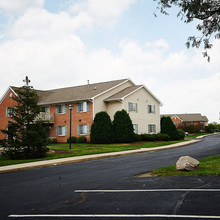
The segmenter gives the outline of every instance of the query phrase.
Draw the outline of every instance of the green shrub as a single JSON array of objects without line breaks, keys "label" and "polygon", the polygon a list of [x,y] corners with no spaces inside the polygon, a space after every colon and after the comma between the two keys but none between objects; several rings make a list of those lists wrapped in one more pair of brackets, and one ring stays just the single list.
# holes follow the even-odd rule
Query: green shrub
[{"label": "green shrub", "polygon": [[49,144],[53,144],[57,143],[57,141],[56,137],[48,137],[47,142]]},{"label": "green shrub", "polygon": [[145,141],[155,141],[155,136],[150,134],[142,134],[141,137],[142,135],[142,140]]},{"label": "green shrub", "polygon": [[86,143],[87,142],[87,138],[85,136],[81,136],[77,138],[77,143]]},{"label": "green shrub", "polygon": [[210,126],[205,126],[205,132],[208,133],[213,133],[214,131],[212,127]]},{"label": "green shrub", "polygon": [[170,140],[170,136],[166,134],[158,133],[159,134],[155,134],[153,135],[156,141],[169,141]]},{"label": "green shrub", "polygon": [[[77,137],[73,136],[71,138],[71,143],[77,143]],[[70,143],[70,138],[71,137],[67,138],[67,143]]]},{"label": "green shrub", "polygon": [[166,134],[170,136],[170,140],[176,140],[178,135],[178,133],[176,127],[172,121],[170,117],[162,117],[161,120],[161,133]]},{"label": "green shrub", "polygon": [[132,122],[129,115],[125,110],[120,110],[122,111],[117,111],[114,116],[113,124],[113,128],[114,132],[115,142],[120,143],[130,143],[135,141],[135,136],[133,127]]},{"label": "green shrub", "polygon": [[142,141],[142,136],[138,134],[135,134],[135,141],[138,142]]},{"label": "green shrub", "polygon": [[185,138],[185,132],[183,130],[179,129],[177,129],[178,134],[177,135],[177,140],[181,140]]},{"label": "green shrub", "polygon": [[90,137],[91,139],[91,143],[98,144],[109,144],[114,142],[114,135],[112,123],[110,117],[107,112],[103,111],[102,112],[98,112],[95,116],[94,121],[91,127],[91,133]]}]

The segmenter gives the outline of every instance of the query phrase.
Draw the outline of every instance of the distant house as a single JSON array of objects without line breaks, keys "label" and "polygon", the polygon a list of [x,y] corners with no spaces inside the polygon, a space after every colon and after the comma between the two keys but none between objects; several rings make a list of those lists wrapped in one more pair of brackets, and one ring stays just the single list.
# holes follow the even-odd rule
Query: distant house
[{"label": "distant house", "polygon": [[181,126],[182,125],[186,126],[191,125],[195,126],[200,125],[204,130],[204,128],[208,123],[208,118],[205,116],[203,116],[199,113],[190,113],[188,114],[162,114],[161,117],[166,116],[167,118],[167,116],[171,117],[171,119],[176,126],[177,128]]},{"label": "distant house", "polygon": [[[48,90],[35,90],[39,96],[39,100],[38,104],[41,108],[41,112],[38,117],[42,119],[45,123],[45,125],[50,127],[49,137],[56,137],[58,142],[66,142],[69,136],[70,118],[70,111],[68,107],[71,103],[73,107],[72,113],[71,134],[78,137],[82,135],[86,136],[89,142],[90,138],[90,131],[93,120],[96,114],[101,111],[106,111],[110,116],[112,120],[116,111],[124,109],[128,112],[132,121],[135,132],[139,134],[144,133],[160,133],[160,108],[161,102],[143,85],[136,85],[129,79],[123,79],[111,81],[84,85],[58,89]],[[8,121],[11,120],[9,112],[13,110],[13,108],[16,104],[12,97],[17,95],[16,93],[17,87],[10,86],[0,100],[0,129],[6,129],[8,125]],[[0,131],[0,139],[5,138],[4,134]]]}]

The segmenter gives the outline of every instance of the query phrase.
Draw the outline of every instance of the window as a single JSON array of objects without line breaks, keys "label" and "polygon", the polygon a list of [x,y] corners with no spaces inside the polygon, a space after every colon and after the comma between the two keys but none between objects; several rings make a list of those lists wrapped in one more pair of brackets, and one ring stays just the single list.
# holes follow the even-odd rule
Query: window
[{"label": "window", "polygon": [[57,126],[56,129],[56,136],[67,136],[67,126]]},{"label": "window", "polygon": [[63,105],[56,105],[56,114],[63,114],[67,113],[67,105],[65,104],[61,104]]},{"label": "window", "polygon": [[88,112],[89,110],[89,102],[79,102],[81,103],[77,103],[77,112]]},{"label": "window", "polygon": [[6,117],[11,117],[15,115],[15,108],[13,107],[7,107],[6,110]]},{"label": "window", "polygon": [[138,124],[133,124],[134,133],[137,134],[138,134]]},{"label": "window", "polygon": [[156,133],[156,125],[154,124],[149,124],[148,127],[148,133]]},{"label": "window", "polygon": [[155,114],[155,105],[148,105],[148,113],[152,113]]},{"label": "window", "polygon": [[77,135],[88,135],[89,133],[89,125],[77,125]]},{"label": "window", "polygon": [[133,103],[129,102],[128,104],[128,108],[129,112],[137,112],[137,103]]},{"label": "window", "polygon": [[48,106],[42,106],[41,108],[41,112],[49,113],[50,111],[50,107]]}]

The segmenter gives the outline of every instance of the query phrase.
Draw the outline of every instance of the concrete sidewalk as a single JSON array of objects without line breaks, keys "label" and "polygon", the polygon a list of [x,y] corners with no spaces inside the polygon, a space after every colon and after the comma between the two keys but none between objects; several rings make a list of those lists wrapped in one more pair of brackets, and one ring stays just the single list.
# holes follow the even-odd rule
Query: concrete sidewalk
[{"label": "concrete sidewalk", "polygon": [[175,148],[192,144],[201,141],[201,140],[196,139],[198,140],[192,140],[184,142],[168,145],[159,147],[149,148],[140,148],[142,149],[124,151],[107,153],[88,155],[81,156],[62,158],[58,159],[46,160],[34,162],[25,163],[12,165],[5,166],[1,166],[0,169],[0,173],[3,173],[16,171],[41,167],[52,166],[60,164],[73,163],[83,161],[99,159],[118,156],[134,154],[141,153],[156,151],[168,149]]}]

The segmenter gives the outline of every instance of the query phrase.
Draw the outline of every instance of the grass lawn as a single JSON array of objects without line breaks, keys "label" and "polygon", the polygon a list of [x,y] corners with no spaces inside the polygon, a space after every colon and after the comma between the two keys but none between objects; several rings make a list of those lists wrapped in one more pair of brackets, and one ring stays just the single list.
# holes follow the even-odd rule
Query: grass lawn
[{"label": "grass lawn", "polygon": [[198,169],[197,170],[189,171],[176,171],[176,165],[172,165],[168,167],[161,168],[153,170],[150,174],[152,175],[163,176],[220,176],[220,155],[216,155],[216,156],[209,157],[199,160],[200,164]]},{"label": "grass lawn", "polygon": [[60,158],[78,156],[94,154],[123,151],[129,150],[133,150],[143,148],[150,148],[157,147],[177,143],[182,141],[169,141],[165,142],[137,142],[129,144],[87,144],[89,143],[83,144],[72,144],[71,150],[70,148],[69,150],[69,145],[68,143],[62,144],[54,144],[48,147],[55,152],[46,156],[48,157],[36,159],[16,160],[11,160],[7,159],[2,156],[0,156],[0,166],[10,165],[15,164],[45,160],[56,159]]}]

